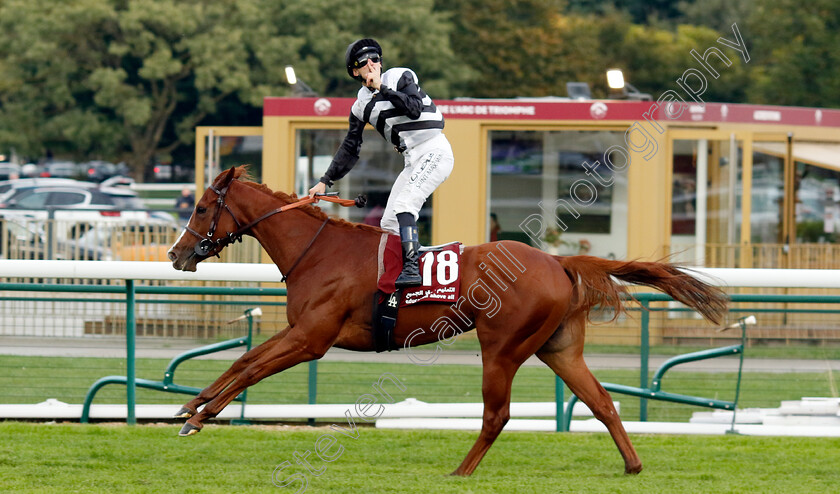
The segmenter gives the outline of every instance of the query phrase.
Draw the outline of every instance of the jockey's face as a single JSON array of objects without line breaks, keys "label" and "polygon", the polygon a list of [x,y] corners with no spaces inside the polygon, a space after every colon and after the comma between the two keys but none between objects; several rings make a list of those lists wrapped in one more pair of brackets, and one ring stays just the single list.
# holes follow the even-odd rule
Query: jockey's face
[{"label": "jockey's face", "polygon": [[[353,69],[354,76],[360,77],[364,80],[367,80],[368,75],[372,73],[380,74],[381,68],[381,59],[378,57],[368,59],[366,64],[361,67],[357,69]],[[372,61],[377,59],[377,62]]]}]

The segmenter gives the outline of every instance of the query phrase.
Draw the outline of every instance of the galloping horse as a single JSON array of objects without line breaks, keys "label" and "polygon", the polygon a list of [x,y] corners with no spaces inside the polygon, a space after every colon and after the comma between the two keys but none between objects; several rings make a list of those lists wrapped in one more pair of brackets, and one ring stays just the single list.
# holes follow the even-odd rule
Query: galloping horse
[{"label": "galloping horse", "polygon": [[[471,475],[508,420],[512,379],[523,362],[534,354],[551,368],[608,429],[625,462],[625,473],[638,473],[643,467],[612,403],[612,399],[587,368],[583,358],[585,328],[590,309],[597,305],[621,312],[625,286],[612,279],[658,288],[700,313],[713,323],[720,323],[728,303],[725,294],[667,263],[607,260],[589,256],[555,257],[519,242],[504,241],[466,247],[461,257],[461,287],[481,286],[485,295],[460,298],[457,304],[422,304],[402,308],[394,332],[395,344],[406,347],[438,342],[433,323],[440,318],[467,320],[465,330],[476,328],[483,362],[483,426],[474,445],[453,475]],[[297,198],[239,178],[245,172],[241,166],[221,173],[198,202],[186,228],[167,254],[177,270],[195,271],[197,263],[215,254],[244,233],[256,238],[287,279],[287,327],[262,344],[244,354],[231,367],[180,410],[176,417],[189,418],[179,434],[193,435],[247,387],[297,364],[322,357],[332,346],[359,351],[374,351],[371,311],[378,273],[377,252],[383,230],[330,217],[311,205],[280,211]],[[502,254],[508,257],[509,273],[498,264]],[[488,293],[497,297],[491,308]]]}]

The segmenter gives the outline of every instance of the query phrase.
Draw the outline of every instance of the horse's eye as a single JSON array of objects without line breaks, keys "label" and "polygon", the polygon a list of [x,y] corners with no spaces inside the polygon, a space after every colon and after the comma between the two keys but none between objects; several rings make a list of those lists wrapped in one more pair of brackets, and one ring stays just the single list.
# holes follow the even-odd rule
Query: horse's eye
[{"label": "horse's eye", "polygon": [[196,211],[199,214],[203,214],[207,212],[206,208],[202,207],[198,207],[197,206]]}]

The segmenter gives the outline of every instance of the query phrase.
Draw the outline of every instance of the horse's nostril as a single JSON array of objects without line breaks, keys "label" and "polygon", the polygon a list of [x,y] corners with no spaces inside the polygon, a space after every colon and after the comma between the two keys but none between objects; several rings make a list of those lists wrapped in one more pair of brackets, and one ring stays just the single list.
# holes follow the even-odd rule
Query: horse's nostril
[{"label": "horse's nostril", "polygon": [[174,262],[177,258],[177,256],[171,249],[167,254],[169,259]]}]

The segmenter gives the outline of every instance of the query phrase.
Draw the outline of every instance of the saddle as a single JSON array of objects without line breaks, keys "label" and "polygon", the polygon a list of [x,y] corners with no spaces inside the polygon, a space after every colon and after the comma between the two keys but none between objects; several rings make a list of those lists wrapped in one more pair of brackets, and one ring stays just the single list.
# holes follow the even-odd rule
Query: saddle
[{"label": "saddle", "polygon": [[377,291],[374,297],[373,315],[372,322],[376,352],[389,351],[398,349],[394,342],[393,333],[396,324],[399,308],[422,303],[454,303],[458,300],[460,287],[460,256],[463,252],[463,246],[458,242],[452,242],[435,246],[421,247],[419,251],[420,263],[420,271],[423,277],[423,285],[399,290],[395,288],[395,282],[402,268],[402,259],[400,237],[396,235],[382,234],[378,252],[378,272]]}]

